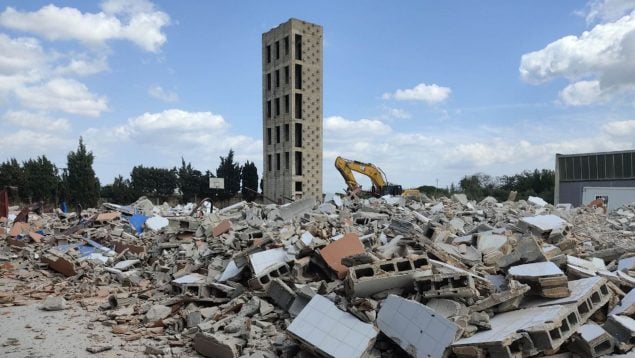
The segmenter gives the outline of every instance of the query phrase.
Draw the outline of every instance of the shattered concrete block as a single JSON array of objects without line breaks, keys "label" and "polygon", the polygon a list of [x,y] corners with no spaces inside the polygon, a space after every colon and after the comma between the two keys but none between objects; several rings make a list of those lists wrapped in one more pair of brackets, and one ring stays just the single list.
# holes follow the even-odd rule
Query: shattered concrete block
[{"label": "shattered concrete block", "polygon": [[49,268],[63,274],[68,277],[78,275],[76,270],[75,265],[72,261],[66,259],[66,258],[51,254],[47,254],[42,256],[41,261],[44,263],[48,264]]},{"label": "shattered concrete block", "polygon": [[463,205],[467,205],[468,204],[468,200],[466,194],[458,193],[454,193],[451,198],[455,201],[458,202]]},{"label": "shattered concrete block", "polygon": [[348,268],[341,263],[342,258],[353,255],[365,253],[365,250],[357,234],[352,233],[348,233],[338,240],[332,242],[319,251],[322,258],[331,269],[336,272],[339,279],[344,279],[348,272]]},{"label": "shattered concrete block", "polygon": [[553,262],[538,262],[534,263],[514,266],[508,270],[509,275],[519,282],[527,284],[531,287],[531,293],[542,297],[555,298],[566,297],[570,295],[568,287],[568,280],[566,276]]},{"label": "shattered concrete block", "polygon": [[205,357],[214,358],[237,358],[240,354],[241,341],[233,337],[220,333],[211,334],[203,332],[199,332],[194,337],[193,343],[195,351]]},{"label": "shattered concrete block", "polygon": [[163,319],[168,317],[171,314],[172,310],[170,307],[162,305],[154,305],[146,312],[145,317],[145,321],[148,322],[155,322]]},{"label": "shattered concrete block", "polygon": [[120,212],[116,211],[112,212],[106,212],[98,214],[96,218],[95,219],[96,222],[108,222],[120,218],[121,214]]},{"label": "shattered concrete block", "polygon": [[458,329],[456,325],[423,304],[394,295],[389,295],[387,299],[384,301],[377,317],[377,324],[380,330],[399,345],[409,354],[414,357],[422,357],[439,358],[443,357],[445,351],[454,340]]},{"label": "shattered concrete block", "polygon": [[44,301],[41,306],[41,309],[48,311],[55,311],[62,310],[66,309],[66,301],[63,297],[59,296],[48,296]]},{"label": "shattered concrete block", "polygon": [[203,275],[196,273],[192,273],[180,277],[172,281],[171,282],[177,294],[186,294],[194,296],[193,297],[201,298],[210,297],[210,289],[207,283],[207,277]]},{"label": "shattered concrete block", "polygon": [[219,236],[228,232],[232,229],[232,222],[226,219],[221,222],[212,229],[212,236],[215,237],[219,237]]},{"label": "shattered concrete block", "polygon": [[331,301],[320,295],[315,295],[288,327],[287,331],[311,350],[323,356],[339,357],[343,358],[364,356],[369,352],[373,345],[378,332],[373,324],[364,323],[349,313],[342,311]]},{"label": "shattered concrete block", "polygon": [[596,324],[586,324],[581,326],[573,336],[571,342],[568,346],[569,350],[582,356],[595,358],[613,353],[614,349],[614,342],[613,337],[609,334],[600,326]]},{"label": "shattered concrete block", "polygon": [[397,288],[412,287],[415,276],[432,275],[432,269],[427,257],[422,255],[414,257],[380,261],[370,264],[366,264],[350,267],[348,275],[345,281],[345,288],[346,292],[349,297],[368,297],[379,292]]},{"label": "shattered concrete block", "polygon": [[448,299],[438,298],[440,299],[430,299],[426,304],[427,307],[433,310],[438,314],[446,318],[458,316],[464,316],[469,314],[469,309],[463,304],[454,300]]},{"label": "shattered concrete block", "polygon": [[615,339],[615,343],[619,351],[626,352],[635,346],[635,320],[628,316],[616,315],[610,315],[602,327],[605,330]]},{"label": "shattered concrete block", "polygon": [[635,314],[635,289],[631,289],[621,300],[618,305],[617,305],[608,313],[616,315],[627,315],[629,316]]},{"label": "shattered concrete block", "polygon": [[557,215],[539,215],[537,216],[522,218],[519,223],[520,227],[546,239],[547,239],[552,231],[559,231],[566,237],[567,231],[568,223]]},{"label": "shattered concrete block", "polygon": [[280,279],[277,278],[272,280],[267,289],[267,295],[281,308],[285,310],[289,310],[295,299],[296,295],[294,291]]},{"label": "shattered concrete block", "polygon": [[290,272],[289,266],[285,263],[278,263],[271,266],[264,271],[259,274],[248,281],[249,286],[253,289],[267,289],[272,280],[289,274]]},{"label": "shattered concrete block", "polygon": [[530,290],[530,286],[525,284],[520,284],[519,282],[512,280],[507,290],[501,291],[493,292],[483,299],[476,302],[469,307],[472,312],[482,311],[500,304],[508,304],[512,301],[521,299],[524,295],[524,294]]},{"label": "shattered concrete block", "polygon": [[478,292],[475,287],[474,279],[469,274],[457,272],[457,273],[436,274],[428,276],[420,276],[415,278],[414,286],[417,292],[424,298],[455,297],[465,297],[474,298],[478,296]]},{"label": "shattered concrete block", "polygon": [[315,198],[305,198],[298,201],[278,207],[280,217],[284,220],[288,220],[305,213],[313,208],[316,204]]},{"label": "shattered concrete block", "polygon": [[272,249],[254,253],[249,255],[249,263],[251,268],[254,275],[259,275],[265,271],[266,269],[275,264],[287,262],[287,251],[283,248],[276,248]]}]

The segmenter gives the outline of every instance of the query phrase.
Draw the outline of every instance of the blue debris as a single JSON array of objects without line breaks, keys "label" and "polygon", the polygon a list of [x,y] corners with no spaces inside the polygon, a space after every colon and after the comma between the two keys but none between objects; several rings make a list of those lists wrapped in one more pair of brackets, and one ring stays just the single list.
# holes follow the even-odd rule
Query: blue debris
[{"label": "blue debris", "polygon": [[148,216],[136,213],[136,214],[132,215],[129,219],[130,224],[134,227],[137,233],[137,234],[141,234],[143,231],[143,226],[145,222],[148,218]]}]

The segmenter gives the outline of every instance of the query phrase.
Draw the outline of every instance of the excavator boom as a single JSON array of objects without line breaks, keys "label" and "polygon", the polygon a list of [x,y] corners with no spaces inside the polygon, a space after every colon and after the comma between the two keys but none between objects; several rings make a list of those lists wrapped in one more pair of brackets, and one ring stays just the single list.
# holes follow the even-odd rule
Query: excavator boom
[{"label": "excavator boom", "polygon": [[346,159],[338,156],[335,161],[335,166],[343,177],[348,187],[348,192],[354,192],[360,190],[360,186],[353,175],[353,171],[363,174],[370,178],[373,185],[373,192],[380,195],[387,195],[385,194],[397,195],[401,195],[401,186],[389,184],[384,173],[381,169],[370,163],[365,163],[354,160]]}]

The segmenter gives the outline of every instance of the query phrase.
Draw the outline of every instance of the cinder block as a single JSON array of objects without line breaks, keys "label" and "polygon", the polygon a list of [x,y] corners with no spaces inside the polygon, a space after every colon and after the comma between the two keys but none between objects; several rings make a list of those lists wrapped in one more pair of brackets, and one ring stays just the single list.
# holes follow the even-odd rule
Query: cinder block
[{"label": "cinder block", "polygon": [[374,294],[387,290],[398,288],[412,287],[413,281],[415,277],[423,276],[432,274],[431,266],[426,256],[418,256],[410,258],[401,258],[382,261],[377,263],[357,265],[349,268],[349,272],[345,281],[345,288],[347,296],[352,297],[368,297]]},{"label": "cinder block", "polygon": [[466,297],[475,298],[478,296],[478,292],[475,287],[474,279],[468,273],[459,272],[455,273],[437,274],[428,276],[416,277],[415,280],[415,290],[424,298],[453,297]]}]

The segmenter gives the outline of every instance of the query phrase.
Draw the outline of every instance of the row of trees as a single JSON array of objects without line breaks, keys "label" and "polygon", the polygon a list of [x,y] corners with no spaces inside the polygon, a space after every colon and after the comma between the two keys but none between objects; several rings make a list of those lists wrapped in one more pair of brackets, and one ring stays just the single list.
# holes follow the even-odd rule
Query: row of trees
[{"label": "row of trees", "polygon": [[[220,163],[215,175],[209,170],[203,172],[194,168],[182,158],[180,168],[167,168],[145,167],[141,165],[135,166],[130,173],[130,179],[124,179],[121,175],[115,178],[112,184],[103,186],[101,190],[101,196],[115,202],[124,203],[132,202],[142,195],[147,195],[157,197],[167,197],[172,196],[177,192],[181,194],[182,201],[186,202],[199,200],[206,197],[214,197],[225,200],[232,197],[240,191],[244,199],[250,201],[256,199],[258,188],[258,175],[256,165],[248,160],[243,166],[234,161],[234,151],[230,150],[226,157],[220,157]],[[209,187],[209,178],[215,177],[224,178],[225,189],[212,191]]]},{"label": "row of trees", "polygon": [[544,169],[540,170],[536,169],[532,171],[526,171],[510,176],[506,175],[497,177],[493,177],[484,173],[480,173],[464,176],[460,181],[458,187],[452,184],[447,188],[437,188],[433,186],[421,186],[416,189],[430,196],[449,196],[455,193],[464,193],[471,199],[479,201],[488,196],[494,197],[499,201],[504,201],[508,198],[510,191],[517,191],[517,199],[526,199],[530,196],[535,196],[540,197],[549,203],[553,203],[554,196],[555,174],[553,170]]},{"label": "row of trees", "polygon": [[[256,165],[252,162],[248,161],[242,166],[234,160],[234,153],[231,149],[226,157],[220,157],[220,163],[215,175],[209,170],[203,172],[194,168],[182,158],[180,168],[158,168],[139,165],[133,168],[128,179],[120,175],[115,178],[112,184],[101,186],[92,167],[95,157],[92,152],[88,151],[80,137],[78,148],[67,155],[67,167],[60,170],[44,155],[21,163],[14,159],[10,159],[0,164],[0,188],[8,187],[18,187],[10,192],[11,201],[32,203],[36,202],[59,203],[64,201],[73,206],[95,207],[100,197],[119,203],[130,203],[143,195],[166,198],[180,193],[182,201],[187,202],[213,196],[220,199],[227,199],[242,191],[243,198],[250,201],[256,199],[258,188],[258,175]],[[209,179],[215,177],[225,178],[225,190],[215,191],[209,190]]]},{"label": "row of trees", "polygon": [[459,189],[471,199],[480,200],[487,196],[495,197],[498,201],[503,201],[507,199],[510,191],[517,191],[517,199],[526,199],[530,196],[537,196],[550,203],[553,203],[554,196],[555,174],[554,170],[544,169],[540,170],[536,169],[533,171],[524,171],[521,173],[510,176],[493,177],[482,173],[475,174],[462,178],[459,183]]},{"label": "row of trees", "polygon": [[16,159],[10,159],[0,164],[0,189],[8,186],[18,188],[9,192],[11,200],[27,202],[41,202],[56,203],[60,201],[66,201],[72,204],[79,204],[85,207],[95,206],[99,198],[100,183],[92,168],[94,156],[91,152],[87,151],[81,137],[77,150],[69,152],[67,156],[67,167],[60,173],[58,169],[45,155],[19,163]]}]

